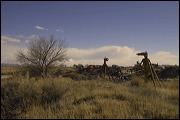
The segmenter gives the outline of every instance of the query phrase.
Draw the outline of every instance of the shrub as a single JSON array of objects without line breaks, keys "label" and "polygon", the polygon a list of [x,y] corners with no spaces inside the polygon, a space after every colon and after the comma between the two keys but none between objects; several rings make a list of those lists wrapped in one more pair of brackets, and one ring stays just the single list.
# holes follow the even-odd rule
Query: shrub
[{"label": "shrub", "polygon": [[131,82],[131,86],[138,86],[136,87],[142,86],[140,87],[145,86],[146,86],[147,82],[146,84],[142,78],[137,76],[133,76]]},{"label": "shrub", "polygon": [[74,80],[86,80],[86,76],[84,76],[84,75],[73,72],[69,73],[66,74],[62,76],[64,77],[68,77]]}]

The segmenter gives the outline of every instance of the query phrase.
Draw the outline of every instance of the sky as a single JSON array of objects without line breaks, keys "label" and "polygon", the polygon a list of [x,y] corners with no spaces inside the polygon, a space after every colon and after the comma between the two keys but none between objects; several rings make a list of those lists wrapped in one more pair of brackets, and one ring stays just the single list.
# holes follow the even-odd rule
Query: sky
[{"label": "sky", "polygon": [[49,37],[51,34],[58,38],[65,39],[68,44],[68,51],[69,61],[63,64],[71,65],[76,64],[103,64],[103,57],[109,57],[108,65],[114,64],[124,66],[131,66],[142,60],[143,56],[137,56],[135,53],[147,51],[150,59],[152,63],[176,65],[175,64],[179,65],[179,1],[22,1],[1,1],[1,63],[17,63],[15,56],[16,50],[21,49],[27,51],[28,42],[33,40],[37,36],[42,36]]}]

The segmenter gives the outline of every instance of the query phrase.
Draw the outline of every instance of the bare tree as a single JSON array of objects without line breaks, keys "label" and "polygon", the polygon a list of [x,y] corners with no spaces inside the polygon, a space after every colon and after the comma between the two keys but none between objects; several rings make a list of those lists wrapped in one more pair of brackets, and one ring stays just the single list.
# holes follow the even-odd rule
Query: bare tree
[{"label": "bare tree", "polygon": [[59,39],[55,39],[54,36],[51,35],[48,40],[44,37],[40,37],[40,36],[36,38],[32,41],[29,43],[28,50],[26,54],[21,50],[20,49],[17,53],[17,60],[21,63],[25,65],[34,69],[35,69],[41,73],[41,75],[46,76],[50,68],[56,65],[57,62],[60,62],[68,60],[67,53],[67,45],[65,42],[65,40]]}]

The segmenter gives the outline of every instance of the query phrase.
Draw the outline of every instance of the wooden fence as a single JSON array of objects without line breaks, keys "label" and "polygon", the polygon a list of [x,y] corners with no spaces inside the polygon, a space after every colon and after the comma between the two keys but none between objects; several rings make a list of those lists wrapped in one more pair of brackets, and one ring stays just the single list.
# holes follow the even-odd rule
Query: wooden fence
[{"label": "wooden fence", "polygon": [[1,66],[1,75],[7,74],[11,74],[19,72],[25,71],[25,67],[17,66]]}]

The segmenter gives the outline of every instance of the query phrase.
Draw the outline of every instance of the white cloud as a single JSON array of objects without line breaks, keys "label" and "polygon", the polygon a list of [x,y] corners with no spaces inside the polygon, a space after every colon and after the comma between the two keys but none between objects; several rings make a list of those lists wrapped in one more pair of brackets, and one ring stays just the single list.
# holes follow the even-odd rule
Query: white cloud
[{"label": "white cloud", "polygon": [[11,42],[15,43],[19,43],[20,41],[21,40],[10,37],[6,36],[1,36],[1,43]]},{"label": "white cloud", "polygon": [[29,43],[31,41],[29,40],[25,40],[25,43]]},{"label": "white cloud", "polygon": [[[104,57],[108,57],[109,59],[109,61],[107,63],[108,66],[112,66],[110,65],[114,64],[122,66],[133,66],[139,60],[140,62],[143,58],[143,56],[137,56],[136,53],[140,52],[140,51],[130,48],[126,46],[123,47],[119,46],[105,46],[103,47],[102,47],[94,49],[86,49],[70,48],[68,51],[68,55],[70,58],[68,62],[65,63],[69,66],[80,63],[84,65],[89,64],[91,64],[102,65]],[[153,54],[149,54],[149,59],[150,59],[152,63],[158,63],[159,65],[166,64],[175,65],[175,64],[179,65],[179,56],[173,54],[169,52],[161,51],[160,51]],[[14,55],[15,54],[17,49],[20,49],[17,46],[8,44],[2,44],[1,47],[1,62],[4,63],[17,63],[16,59]],[[23,51],[27,51],[27,49],[26,48],[22,48]]]},{"label": "white cloud", "polygon": [[138,51],[135,50],[126,46],[122,47],[118,46],[106,46],[102,47],[94,49],[83,49],[71,48],[68,53],[68,54],[72,60],[68,63],[66,64],[70,64],[70,65],[82,63],[83,64],[96,64],[100,65],[104,63],[103,62],[104,57],[108,57],[109,59],[110,60],[106,63],[109,65],[113,65],[112,64],[129,66],[130,65],[134,65],[138,59],[138,55],[137,57],[136,54]]},{"label": "white cloud", "polygon": [[64,33],[62,32],[64,32],[64,30],[60,28],[61,29],[57,29],[56,32]]},{"label": "white cloud", "polygon": [[20,35],[19,35],[15,37],[24,38],[24,36]]},{"label": "white cloud", "polygon": [[[16,64],[17,63],[15,53],[16,55],[17,50],[20,49],[20,48],[16,46],[14,45],[7,44],[3,44],[2,46],[1,44],[1,63],[12,63]],[[21,48],[23,51],[27,51],[27,49],[25,48]]]},{"label": "white cloud", "polygon": [[38,37],[37,35],[31,35],[25,38],[29,39],[34,39]]},{"label": "white cloud", "polygon": [[5,44],[18,43],[20,46],[20,44],[29,43],[31,39],[34,39],[38,37],[37,35],[32,35],[25,37],[27,36],[17,35],[19,36],[14,36],[22,39],[23,39],[25,40],[21,40],[14,38],[6,36],[1,36],[1,44]]},{"label": "white cloud", "polygon": [[49,30],[45,28],[40,26],[35,26],[36,29],[43,30]]},{"label": "white cloud", "polygon": [[177,64],[178,66],[179,62],[179,56],[171,54],[172,53],[168,52],[158,51],[160,52],[156,52],[156,53],[151,55],[150,58],[152,58],[154,62],[155,63],[168,64],[172,65],[170,64]]},{"label": "white cloud", "polygon": [[7,42],[1,39],[1,44],[3,44]]},{"label": "white cloud", "polygon": [[[122,66],[133,66],[137,61],[141,61],[143,59],[143,55],[142,57],[136,55],[139,51],[132,48],[130,48],[126,46],[123,47],[119,46],[106,46],[102,47],[94,49],[81,49],[73,48],[69,49],[68,54],[71,59],[67,62],[67,65],[79,64],[80,63],[85,65],[86,64],[95,64],[102,65],[103,63],[103,58],[108,56],[109,60],[107,63],[110,67],[113,63],[114,64]],[[158,63],[159,65],[166,64],[175,65],[175,64],[179,65],[179,56],[174,55],[168,52],[157,52],[157,53],[149,55],[149,59],[150,59],[152,63]]]},{"label": "white cloud", "polygon": [[28,39],[33,39],[39,36],[32,34],[34,35],[26,36],[20,35],[16,36],[16,37]]}]

